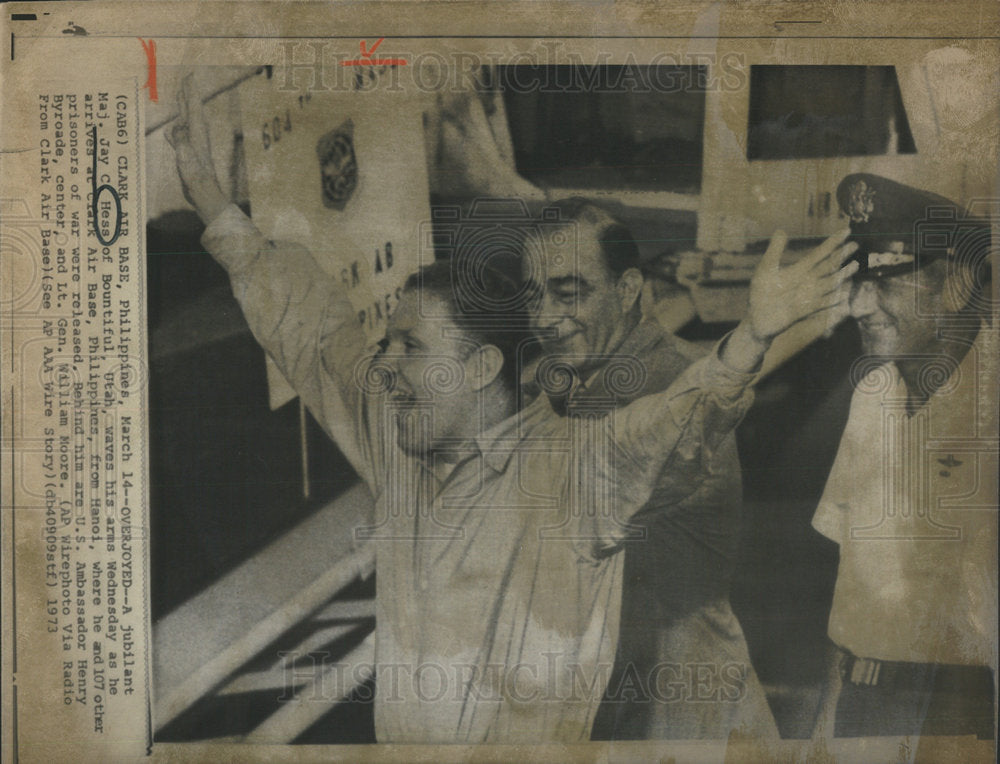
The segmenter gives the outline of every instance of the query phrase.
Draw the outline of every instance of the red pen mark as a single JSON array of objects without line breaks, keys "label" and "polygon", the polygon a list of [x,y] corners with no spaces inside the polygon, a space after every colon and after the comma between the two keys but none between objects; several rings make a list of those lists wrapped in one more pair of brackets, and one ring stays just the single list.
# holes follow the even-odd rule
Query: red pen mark
[{"label": "red pen mark", "polygon": [[147,80],[143,87],[149,90],[149,97],[152,102],[158,102],[156,63],[156,46],[155,41],[151,39],[147,42],[141,38],[138,38],[146,54],[147,62]]},{"label": "red pen mark", "polygon": [[407,65],[407,59],[393,58],[377,59],[373,58],[375,51],[383,41],[384,37],[379,39],[368,49],[364,40],[360,41],[361,58],[341,62],[341,66],[365,66],[388,65]]}]

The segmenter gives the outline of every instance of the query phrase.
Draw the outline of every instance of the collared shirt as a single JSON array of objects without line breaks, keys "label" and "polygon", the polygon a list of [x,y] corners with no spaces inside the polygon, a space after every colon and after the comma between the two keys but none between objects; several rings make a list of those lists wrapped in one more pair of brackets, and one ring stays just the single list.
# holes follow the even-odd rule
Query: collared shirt
[{"label": "collared shirt", "polygon": [[[697,491],[685,493],[671,489],[677,473],[665,472],[657,477],[657,487],[635,521],[645,532],[628,545],[634,558],[644,558],[645,568],[636,575],[663,577],[656,585],[656,596],[645,601],[645,621],[654,629],[674,624],[706,603],[727,602],[737,550],[742,490],[735,435],[730,431],[713,451],[713,460],[699,480]],[[667,389],[691,364],[705,356],[705,351],[663,331],[654,321],[643,321],[633,328],[613,354],[613,359],[572,389],[568,410],[602,403],[608,408],[625,406],[638,398]],[[615,384],[615,378],[631,366],[642,371],[642,379],[627,390]],[[647,538],[650,532],[657,534],[655,542]],[[735,638],[742,644],[742,633]]]},{"label": "collared shirt", "polygon": [[[765,694],[752,668],[743,630],[731,607],[728,595],[739,549],[742,511],[742,484],[735,434],[728,434],[714,450],[712,461],[701,465],[703,475],[696,490],[686,493],[675,490],[676,473],[661,473],[648,503],[631,519],[638,533],[624,544],[623,594],[619,645],[607,695],[595,720],[593,735],[602,739],[725,739],[734,729],[761,737],[779,736]],[[667,389],[690,365],[705,355],[705,351],[666,332],[658,323],[646,319],[632,328],[602,368],[593,372],[569,394],[568,412],[601,402],[610,407],[625,406],[637,398]],[[642,376],[629,388],[615,382],[630,366]]]},{"label": "collared shirt", "polygon": [[542,398],[484,432],[452,467],[408,457],[394,444],[391,405],[366,385],[372,357],[365,355],[354,312],[334,281],[323,278],[308,252],[299,246],[268,243],[240,211],[232,206],[207,228],[202,243],[225,266],[252,331],[370,487],[376,499],[375,517],[352,530],[376,544],[376,734],[380,742],[586,741],[615,656],[621,590],[622,556],[614,554],[628,531],[627,519],[646,502],[661,469],[677,476],[670,489],[681,495],[696,490],[718,445],[739,421],[750,404],[752,375],[733,372],[714,354],[688,369],[667,392],[641,399],[613,414],[560,418]]},{"label": "collared shirt", "polygon": [[997,579],[997,487],[996,330],[984,327],[957,368],[949,368],[944,357],[929,360],[924,373],[946,377],[944,383],[911,417],[906,410],[908,390],[894,363],[872,368],[857,384],[843,438],[812,525],[840,546],[840,560],[828,634],[836,644],[861,657],[895,661],[995,666]]}]

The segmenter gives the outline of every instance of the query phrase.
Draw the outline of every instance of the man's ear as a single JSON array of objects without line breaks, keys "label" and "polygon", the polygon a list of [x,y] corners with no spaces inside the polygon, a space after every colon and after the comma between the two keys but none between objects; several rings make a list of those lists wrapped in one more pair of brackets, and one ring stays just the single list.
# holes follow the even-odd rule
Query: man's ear
[{"label": "man's ear", "polygon": [[620,277],[616,285],[622,304],[622,312],[627,313],[631,311],[636,304],[641,294],[644,282],[644,278],[639,270],[635,268],[628,268]]},{"label": "man's ear", "polygon": [[494,345],[488,344],[480,347],[470,355],[467,361],[467,377],[473,390],[478,392],[484,389],[497,378],[502,368],[504,360],[503,355],[499,348]]}]

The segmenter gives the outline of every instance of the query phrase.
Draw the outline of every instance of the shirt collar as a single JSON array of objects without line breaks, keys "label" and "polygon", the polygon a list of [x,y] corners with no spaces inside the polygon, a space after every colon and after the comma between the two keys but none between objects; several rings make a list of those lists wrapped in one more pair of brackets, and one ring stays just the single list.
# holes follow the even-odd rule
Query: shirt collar
[{"label": "shirt collar", "polygon": [[447,461],[426,457],[416,459],[417,463],[441,484],[447,481],[455,469],[475,457],[481,456],[483,462],[499,473],[504,472],[514,451],[524,438],[523,434],[527,421],[552,414],[551,407],[546,396],[540,396],[520,411],[488,428],[472,438],[467,446],[452,451],[456,458]]},{"label": "shirt collar", "polygon": [[[626,336],[618,347],[610,354],[614,356],[642,358],[657,342],[663,339],[663,331],[659,324],[651,319],[642,319]],[[606,364],[602,364],[576,386],[571,394],[571,398],[592,391],[602,391],[604,387],[604,373]]]},{"label": "shirt collar", "polygon": [[956,372],[958,385],[963,385],[969,392],[965,395],[948,381],[929,398],[927,405],[950,408],[962,406],[966,412],[967,421],[978,424],[980,419],[990,415],[996,409],[994,394],[996,381],[997,329],[982,322],[973,343],[960,362]]},{"label": "shirt collar", "polygon": [[644,318],[632,329],[615,352],[621,354],[635,355],[639,356],[649,349],[663,338],[663,330],[658,322],[649,318]]},{"label": "shirt collar", "polygon": [[[971,399],[965,401],[966,396],[954,396],[956,384],[967,384],[970,391],[975,391],[979,386],[974,384],[972,380],[984,369],[983,364],[994,364],[997,351],[997,330],[984,322],[980,324],[980,329],[965,355],[945,382],[932,393],[921,408],[929,411],[943,406],[955,413],[954,409],[964,401],[970,407],[978,404]],[[895,386],[905,395],[909,395],[909,389],[896,364],[890,363]]]},{"label": "shirt collar", "polygon": [[527,418],[540,414],[543,406],[547,406],[547,401],[542,400],[545,396],[541,396],[526,408],[503,420],[477,435],[474,440],[484,463],[498,473],[504,472],[514,451],[523,438],[523,426]]},{"label": "shirt collar", "polygon": [[[546,395],[539,395],[522,410],[482,432],[473,439],[485,463],[498,473],[504,472],[514,451],[523,438],[523,428],[526,422],[535,417],[542,416],[551,411],[551,405]],[[662,336],[662,331],[657,323],[649,319],[644,319],[633,328],[614,352],[618,355],[639,356],[655,344]],[[600,376],[603,370],[598,368],[585,380],[579,380],[573,394],[576,395],[588,390],[595,382],[600,385]]]}]

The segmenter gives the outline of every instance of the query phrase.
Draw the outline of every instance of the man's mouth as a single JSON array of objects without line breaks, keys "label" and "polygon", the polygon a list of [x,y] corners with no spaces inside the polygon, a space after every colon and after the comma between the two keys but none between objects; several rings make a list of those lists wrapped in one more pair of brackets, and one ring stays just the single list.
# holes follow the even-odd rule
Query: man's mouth
[{"label": "man's mouth", "polygon": [[866,320],[859,323],[863,331],[871,333],[887,330],[893,328],[893,323],[888,320]]},{"label": "man's mouth", "polygon": [[553,347],[560,347],[565,345],[580,332],[577,331],[565,332],[560,332],[556,337],[549,337],[545,339],[544,344]]}]

